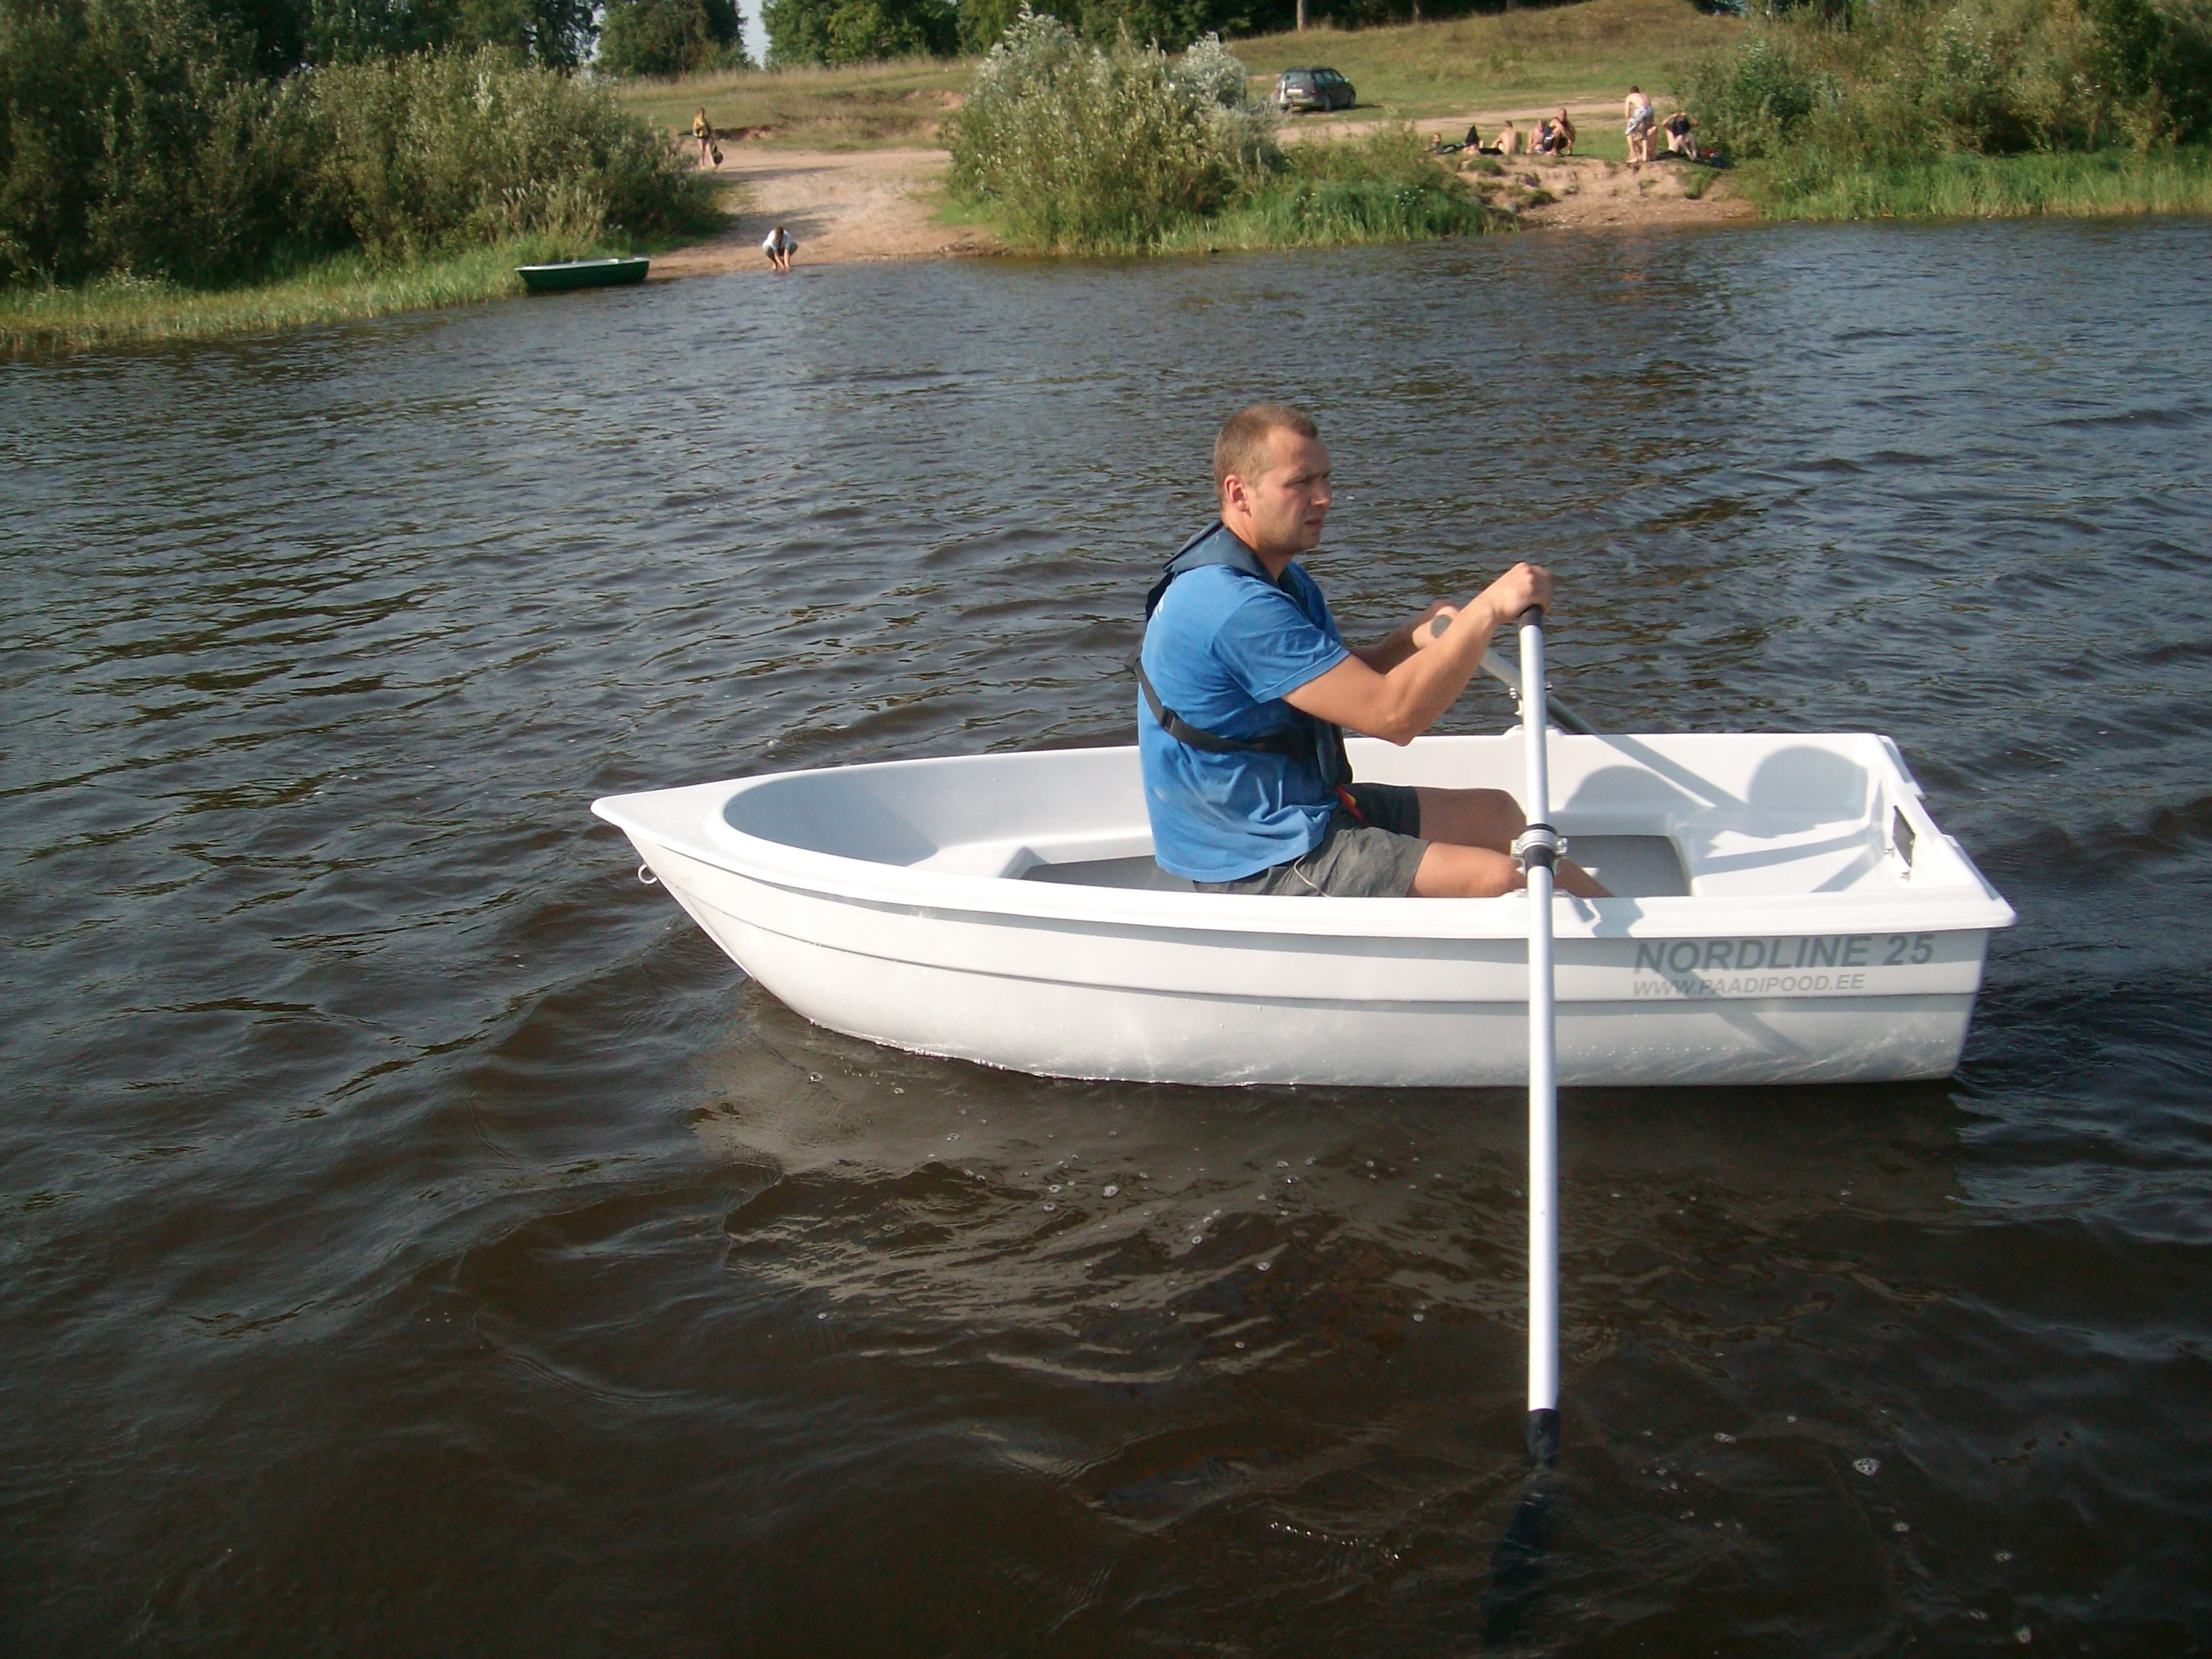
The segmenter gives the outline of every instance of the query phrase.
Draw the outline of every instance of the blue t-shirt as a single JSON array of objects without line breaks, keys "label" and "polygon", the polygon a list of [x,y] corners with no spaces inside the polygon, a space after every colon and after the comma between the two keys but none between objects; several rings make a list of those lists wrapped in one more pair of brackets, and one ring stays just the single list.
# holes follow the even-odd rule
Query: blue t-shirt
[{"label": "blue t-shirt", "polygon": [[[1282,698],[1350,656],[1318,586],[1295,562],[1286,568],[1279,586],[1224,565],[1207,565],[1183,573],[1170,583],[1146,628],[1140,660],[1163,703],[1190,725],[1229,738],[1249,738],[1309,726]],[[1212,752],[1181,743],[1162,729],[1139,692],[1139,748],[1157,861],[1164,870],[1200,881],[1231,881],[1303,855],[1318,843],[1338,801],[1310,753],[1296,758],[1261,751]]]}]

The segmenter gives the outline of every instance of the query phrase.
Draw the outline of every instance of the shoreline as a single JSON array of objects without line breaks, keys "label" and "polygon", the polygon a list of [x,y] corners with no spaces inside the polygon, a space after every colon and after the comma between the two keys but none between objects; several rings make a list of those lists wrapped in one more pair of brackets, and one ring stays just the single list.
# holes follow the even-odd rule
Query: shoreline
[{"label": "shoreline", "polygon": [[[2106,218],[2212,212],[2212,155],[2200,150],[2157,158],[2096,153],[2041,157],[1939,157],[1905,177],[1858,173],[1841,179],[1834,192],[1842,204],[1760,210],[1735,174],[1660,161],[1637,170],[1607,155],[1494,158],[1461,173],[1520,228],[1593,234],[1670,232],[1757,222],[1974,222],[2012,217]],[[0,291],[0,360],[76,355],[110,348],[278,336],[298,329],[521,296],[514,265],[577,252],[526,240],[472,249],[418,266],[379,270],[347,254],[280,282],[214,291],[123,280],[76,289]],[[950,152],[933,147],[811,151],[737,144],[716,174],[728,187],[724,227],[707,238],[648,248],[653,283],[769,268],[758,245],[768,227],[783,222],[798,240],[800,267],[1005,256],[1009,252],[990,228],[949,214],[944,187]],[[1458,137],[1471,121],[1492,135],[1504,113],[1522,123],[1527,112],[1518,109],[1414,122],[1420,134]],[[1372,124],[1336,121],[1291,130],[1311,140],[1352,137]],[[1610,108],[1591,118],[1584,137],[1610,149]]]},{"label": "shoreline", "polygon": [[[769,271],[758,244],[772,226],[783,223],[799,243],[802,266],[1000,255],[1008,251],[989,228],[947,222],[939,216],[950,151],[921,147],[836,151],[749,148],[741,143],[729,146],[722,168],[707,170],[742,189],[744,199],[721,232],[654,258],[652,281],[748,270]],[[1667,229],[1752,221],[1759,216],[1723,177],[1683,162],[1656,162],[1638,170],[1601,156],[1539,157],[1499,158],[1501,176],[1465,174],[1526,228]],[[1472,123],[1492,133],[1505,117],[1533,127],[1533,113],[1518,108],[1413,122],[1423,137],[1457,137]],[[1334,121],[1288,131],[1294,138],[1333,142],[1360,135],[1373,123]],[[1612,107],[1569,105],[1577,122],[1612,118]]]}]

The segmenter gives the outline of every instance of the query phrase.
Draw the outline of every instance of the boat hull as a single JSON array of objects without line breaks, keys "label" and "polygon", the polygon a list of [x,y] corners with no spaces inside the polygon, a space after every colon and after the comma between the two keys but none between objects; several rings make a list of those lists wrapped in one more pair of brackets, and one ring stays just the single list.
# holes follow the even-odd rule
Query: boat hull
[{"label": "boat hull", "polygon": [[[1526,1083],[1526,897],[1478,901],[1261,899],[1059,883],[1076,879],[1022,862],[1056,847],[1040,831],[1018,857],[993,844],[1000,874],[978,876],[978,849],[915,832],[883,844],[897,866],[765,840],[735,783],[600,802],[671,895],[733,960],[797,1012],[831,1030],[904,1049],[1049,1076],[1198,1085],[1508,1085]],[[1749,866],[1723,837],[1699,841],[1692,813],[1666,845],[1690,847],[1692,877],[1651,897],[1555,902],[1559,1076],[1565,1085],[1776,1085],[1939,1079],[1955,1069],[1969,1029],[1990,932],[2012,915],[1979,878],[1938,890],[1933,843],[1946,841],[1922,813],[1923,890],[1903,883],[1853,901],[1817,891],[1785,902],[1726,891]],[[1134,775],[1134,757],[1084,771],[1080,755],[902,764],[969,769],[920,779],[949,801],[989,795],[994,767],[1048,758],[1058,763],[1016,781],[1096,794]],[[796,799],[775,807],[775,830],[801,844],[890,832],[859,801],[825,800],[811,828]],[[1093,860],[1060,867],[1113,872],[1141,832],[1124,824],[1078,848]],[[1606,822],[1583,789],[1585,834],[1646,828],[1618,811]],[[1363,756],[1363,776],[1397,767],[1419,776],[1421,757]],[[1838,834],[1804,841],[1837,870]],[[1893,806],[1878,789],[1861,814],[1872,822]]]},{"label": "boat hull", "polygon": [[[1393,950],[1411,941],[1351,940],[1341,953],[1304,953],[1295,975],[1276,972],[1280,940],[1098,932],[1076,940],[1018,917],[949,921],[791,893],[641,844],[639,854],[720,948],[798,1013],[835,1031],[896,1048],[1048,1076],[1208,1085],[1490,1086],[1527,1083],[1526,948],[1499,941],[1468,941],[1447,951]],[[1558,945],[1558,1073],[1563,1085],[1814,1084],[1944,1078],[1955,1070],[1972,1019],[1987,935],[1946,936],[1944,988],[1885,994],[1656,997],[1629,942],[1579,941]],[[1115,955],[1142,957],[1149,985],[1108,972]]]},{"label": "boat hull", "polygon": [[643,258],[611,258],[518,267],[517,271],[529,293],[540,294],[634,284],[646,280],[650,261]]}]

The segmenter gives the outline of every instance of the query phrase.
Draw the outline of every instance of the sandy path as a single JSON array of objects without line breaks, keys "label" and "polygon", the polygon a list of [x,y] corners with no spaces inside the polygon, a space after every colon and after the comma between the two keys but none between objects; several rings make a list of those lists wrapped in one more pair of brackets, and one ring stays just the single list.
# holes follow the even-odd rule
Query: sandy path
[{"label": "sandy path", "polygon": [[[953,257],[997,252],[1001,244],[987,228],[939,224],[933,217],[950,158],[944,149],[918,148],[830,152],[767,149],[738,143],[726,145],[726,163],[717,174],[745,185],[745,205],[729,228],[715,238],[653,258],[654,279],[743,270],[769,271],[758,244],[772,225],[781,222],[799,242],[801,265]],[[1593,158],[1515,157],[1507,162],[1509,181],[1549,197],[1521,210],[1522,222],[1533,228],[1672,228],[1749,218],[1750,208],[1717,179],[1700,199],[1684,191],[1692,169],[1680,163],[1657,163],[1638,170]],[[1490,137],[1509,114],[1525,132],[1552,107],[1499,109],[1416,123],[1423,134],[1458,138],[1472,122]],[[1368,124],[1339,120],[1286,125],[1286,135],[1338,138],[1357,136]],[[1568,105],[1578,125],[1620,119],[1616,103]]]},{"label": "sandy path", "polygon": [[931,216],[950,157],[942,149],[901,149],[844,152],[783,151],[726,144],[726,161],[717,176],[738,180],[747,188],[744,207],[730,227],[718,237],[654,258],[652,275],[659,278],[744,270],[769,273],[760,244],[772,225],[781,223],[799,245],[797,260],[800,264],[945,257],[996,251],[1000,243],[986,229],[938,224]]},{"label": "sandy path", "polygon": [[[1488,143],[1493,140],[1498,126],[1510,117],[1526,137],[1532,137],[1539,121],[1557,112],[1559,104],[1501,106],[1451,116],[1421,118],[1411,123],[1422,136],[1461,139],[1469,124],[1478,125]],[[1363,135],[1380,124],[1375,118],[1354,118],[1342,117],[1320,121],[1309,117],[1285,118],[1279,131],[1285,141],[1309,136],[1340,139]],[[1578,131],[1608,124],[1621,125],[1625,120],[1620,100],[1567,103],[1565,106]]]}]

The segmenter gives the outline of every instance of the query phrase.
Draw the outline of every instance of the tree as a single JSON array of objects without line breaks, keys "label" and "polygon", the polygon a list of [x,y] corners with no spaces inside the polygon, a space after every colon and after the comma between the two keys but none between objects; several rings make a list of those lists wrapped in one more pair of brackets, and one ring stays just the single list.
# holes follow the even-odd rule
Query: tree
[{"label": "tree", "polygon": [[959,0],[958,16],[960,49],[975,54],[987,52],[1004,36],[1025,8],[1037,15],[1055,17],[1091,44],[1109,47],[1125,33],[1138,45],[1152,45],[1170,52],[1180,51],[1209,33],[1231,34],[1251,32],[1257,23],[1271,21],[1285,0]]},{"label": "tree", "polygon": [[613,76],[669,76],[719,68],[750,67],[741,39],[741,21],[732,0],[609,0],[601,24],[597,68]]},{"label": "tree", "polygon": [[762,18],[769,36],[770,59],[778,64],[839,64],[929,54],[948,55],[958,48],[958,19],[945,0],[765,0]]},{"label": "tree", "polygon": [[494,46],[547,68],[573,70],[589,55],[594,38],[594,0],[208,0],[211,10],[228,17],[256,43],[264,72],[276,73],[303,62],[329,63],[451,47]]}]

